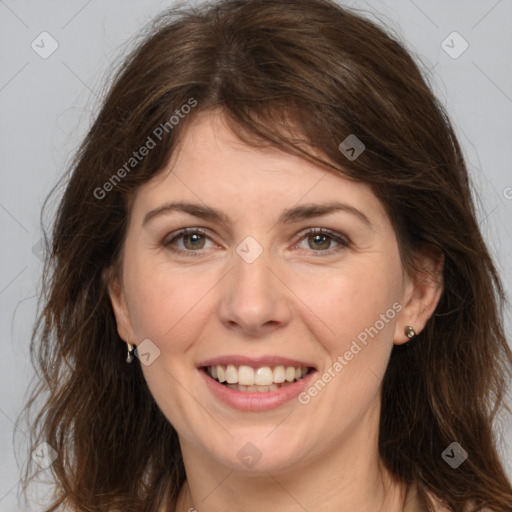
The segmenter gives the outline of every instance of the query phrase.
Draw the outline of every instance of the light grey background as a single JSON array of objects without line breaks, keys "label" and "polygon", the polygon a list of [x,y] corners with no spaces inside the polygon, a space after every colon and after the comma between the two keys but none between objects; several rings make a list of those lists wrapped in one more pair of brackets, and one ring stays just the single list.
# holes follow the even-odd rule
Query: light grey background
[{"label": "light grey background", "polygon": [[[20,475],[13,448],[14,423],[20,411],[32,372],[27,351],[35,312],[38,283],[42,266],[34,247],[41,238],[39,219],[42,202],[65,168],[98,107],[104,78],[120,54],[127,54],[129,41],[150,18],[173,3],[169,1],[84,0],[56,1],[0,0],[0,171],[1,175],[0,206],[1,245],[0,258],[0,321],[1,335],[0,380],[0,512],[22,511],[16,497]],[[511,262],[512,175],[510,169],[512,158],[512,75],[509,57],[512,49],[512,4],[511,0],[434,0],[385,0],[366,2],[352,0],[343,4],[368,11],[393,27],[410,49],[422,59],[423,66],[436,93],[447,107],[453,121],[480,196],[479,215],[481,226],[501,271],[507,291],[512,285]],[[470,45],[456,60],[446,53],[440,43],[456,30]],[[509,419],[503,426],[502,452],[508,471],[512,476],[512,425]],[[32,41],[43,52],[51,49],[49,36],[39,36],[46,30],[58,44],[57,50],[45,60],[31,48]],[[465,43],[457,36],[450,36],[445,44],[454,47],[449,51],[458,53]],[[17,429],[16,442],[27,441],[23,429]],[[507,310],[507,325],[510,332],[511,318]],[[36,504],[31,510],[41,510]]]}]

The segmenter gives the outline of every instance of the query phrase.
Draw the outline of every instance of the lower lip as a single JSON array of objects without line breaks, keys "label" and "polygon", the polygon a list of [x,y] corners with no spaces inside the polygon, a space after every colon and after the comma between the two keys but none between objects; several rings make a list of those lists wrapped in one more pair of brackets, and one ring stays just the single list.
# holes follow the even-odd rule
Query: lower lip
[{"label": "lower lip", "polygon": [[200,372],[207,386],[218,399],[230,406],[239,410],[252,411],[262,411],[276,408],[295,398],[308,386],[309,382],[317,372],[313,371],[309,373],[302,379],[289,385],[285,386],[273,391],[263,392],[244,392],[231,389],[215,380],[208,375],[205,370],[199,369]]}]

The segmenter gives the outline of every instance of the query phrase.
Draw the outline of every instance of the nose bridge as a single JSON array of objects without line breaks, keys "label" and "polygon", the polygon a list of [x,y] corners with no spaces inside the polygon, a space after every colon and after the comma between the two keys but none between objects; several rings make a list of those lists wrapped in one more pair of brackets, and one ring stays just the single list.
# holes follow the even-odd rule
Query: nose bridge
[{"label": "nose bridge", "polygon": [[270,280],[271,273],[269,269],[271,265],[270,256],[268,248],[265,251],[261,245],[256,246],[255,242],[247,241],[243,241],[236,249],[236,255],[234,259],[234,277],[236,288],[244,294],[252,290],[259,293],[260,291],[270,292],[271,285]]},{"label": "nose bridge", "polygon": [[234,267],[229,274],[222,297],[220,313],[222,322],[232,327],[236,325],[238,328],[253,332],[257,332],[261,328],[280,324],[287,321],[289,316],[286,290],[283,284],[274,274],[276,270],[270,270],[275,266],[271,259],[271,252],[268,248],[264,248],[254,237],[248,236],[236,248],[236,253],[233,260]]}]

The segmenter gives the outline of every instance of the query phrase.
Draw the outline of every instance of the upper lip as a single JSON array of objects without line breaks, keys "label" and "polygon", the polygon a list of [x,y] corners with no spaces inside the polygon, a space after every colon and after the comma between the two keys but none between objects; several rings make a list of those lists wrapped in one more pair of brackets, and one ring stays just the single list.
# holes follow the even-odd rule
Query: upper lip
[{"label": "upper lip", "polygon": [[249,357],[241,355],[226,355],[212,358],[204,361],[199,364],[198,367],[204,367],[220,365],[226,365],[231,364],[237,366],[244,365],[256,368],[267,366],[288,366],[308,368],[316,368],[312,363],[301,361],[295,359],[273,355],[257,357]]}]

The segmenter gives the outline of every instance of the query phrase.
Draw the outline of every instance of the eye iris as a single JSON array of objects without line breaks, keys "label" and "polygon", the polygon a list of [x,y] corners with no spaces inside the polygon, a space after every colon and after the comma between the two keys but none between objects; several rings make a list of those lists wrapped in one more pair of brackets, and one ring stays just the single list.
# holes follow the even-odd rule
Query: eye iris
[{"label": "eye iris", "polygon": [[[185,246],[187,246],[187,241],[191,241],[192,239],[192,244],[191,248],[203,248],[195,242],[201,242],[201,240],[200,240],[202,236],[201,234],[194,233],[192,234],[188,234],[184,235]],[[202,241],[204,245],[204,238]]]},{"label": "eye iris", "polygon": [[[326,235],[320,234],[316,234],[309,238],[313,238],[314,242],[314,246],[317,248],[328,248],[328,247],[330,243],[330,238]],[[323,239],[323,241],[324,242],[320,241],[320,245],[316,243],[319,239]],[[326,243],[327,243],[327,247],[322,247],[322,243]]]}]

